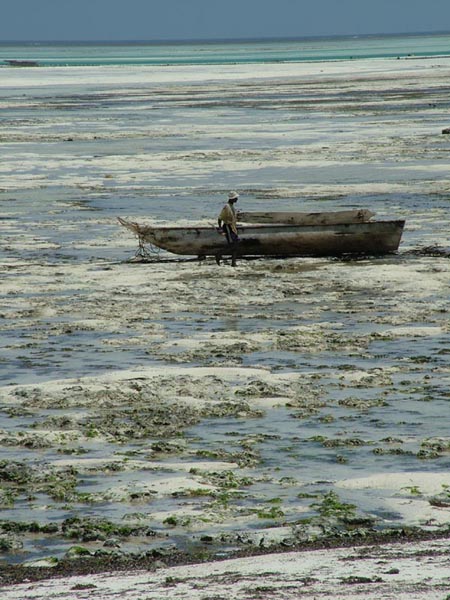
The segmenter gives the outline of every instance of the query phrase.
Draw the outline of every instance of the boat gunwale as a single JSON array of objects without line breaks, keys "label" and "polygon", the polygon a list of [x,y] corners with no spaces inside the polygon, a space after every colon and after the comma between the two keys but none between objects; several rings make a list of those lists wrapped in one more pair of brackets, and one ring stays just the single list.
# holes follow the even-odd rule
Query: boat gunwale
[{"label": "boat gunwale", "polygon": [[[368,226],[372,227],[381,224],[394,224],[403,227],[406,221],[405,219],[391,220],[382,220],[362,222],[350,223],[326,224],[310,225],[276,223],[264,224],[252,224],[246,225],[238,224],[236,229],[248,229],[267,230],[277,228],[286,229],[294,229],[298,230],[303,229],[326,229],[330,230],[334,228],[351,227],[359,227]],[[216,226],[193,225],[185,226],[166,226],[139,224],[139,228],[143,230],[172,231],[193,231],[195,230],[210,231],[214,230],[220,232],[220,229]]]}]

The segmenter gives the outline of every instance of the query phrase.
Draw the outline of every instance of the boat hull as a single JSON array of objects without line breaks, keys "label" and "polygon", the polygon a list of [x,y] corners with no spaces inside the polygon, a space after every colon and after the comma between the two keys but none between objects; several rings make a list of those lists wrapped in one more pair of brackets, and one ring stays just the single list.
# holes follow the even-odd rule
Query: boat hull
[{"label": "boat hull", "polygon": [[175,254],[184,255],[195,255],[200,257],[234,255],[238,257],[253,256],[339,256],[353,254],[380,255],[397,251],[401,238],[404,225],[404,220],[397,220],[313,226],[273,225],[238,226],[239,241],[233,244],[228,244],[225,236],[217,228],[207,227],[162,227],[140,226],[136,224],[127,224],[138,236],[141,243],[149,243]]},{"label": "boat hull", "polygon": [[314,212],[310,213],[300,212],[267,211],[263,212],[247,212],[239,211],[237,215],[237,220],[242,223],[257,223],[284,224],[310,226],[345,224],[363,222],[368,221],[376,214],[367,209],[357,209],[355,210],[350,210],[327,212]]}]

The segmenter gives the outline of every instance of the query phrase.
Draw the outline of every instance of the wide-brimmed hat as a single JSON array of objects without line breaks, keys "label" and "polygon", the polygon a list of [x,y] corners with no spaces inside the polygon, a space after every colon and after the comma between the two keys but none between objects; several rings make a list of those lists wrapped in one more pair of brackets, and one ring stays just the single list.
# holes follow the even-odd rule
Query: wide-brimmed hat
[{"label": "wide-brimmed hat", "polygon": [[231,200],[236,200],[240,197],[239,196],[236,191],[230,191],[228,195],[228,199]]}]

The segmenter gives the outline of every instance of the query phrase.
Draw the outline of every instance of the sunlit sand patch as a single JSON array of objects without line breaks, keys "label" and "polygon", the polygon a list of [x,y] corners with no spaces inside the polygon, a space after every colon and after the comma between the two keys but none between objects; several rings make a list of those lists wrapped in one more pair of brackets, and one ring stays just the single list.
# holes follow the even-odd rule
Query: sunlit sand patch
[{"label": "sunlit sand patch", "polygon": [[364,477],[339,481],[335,484],[339,487],[350,489],[389,489],[398,491],[415,488],[421,493],[426,494],[435,494],[440,492],[450,486],[450,476],[448,473],[436,472],[421,472],[409,471],[411,472],[380,473]]},{"label": "sunlit sand patch", "polygon": [[384,499],[385,509],[401,517],[405,521],[414,525],[425,527],[435,527],[447,524],[450,517],[450,475],[442,472],[414,471],[415,472],[380,473],[365,477],[345,480],[336,482],[336,487],[344,489],[389,490],[391,495]]}]

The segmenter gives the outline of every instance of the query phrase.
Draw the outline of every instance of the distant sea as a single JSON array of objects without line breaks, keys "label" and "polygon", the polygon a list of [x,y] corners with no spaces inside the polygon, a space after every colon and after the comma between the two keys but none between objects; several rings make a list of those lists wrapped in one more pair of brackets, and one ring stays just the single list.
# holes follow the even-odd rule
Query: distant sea
[{"label": "distant sea", "polygon": [[38,42],[0,42],[0,66],[9,67],[8,61],[35,61],[39,66],[165,65],[259,63],[321,61],[332,61],[386,58],[421,58],[450,55],[450,33],[437,33],[433,34],[383,35],[291,39],[222,41],[218,42]]}]

